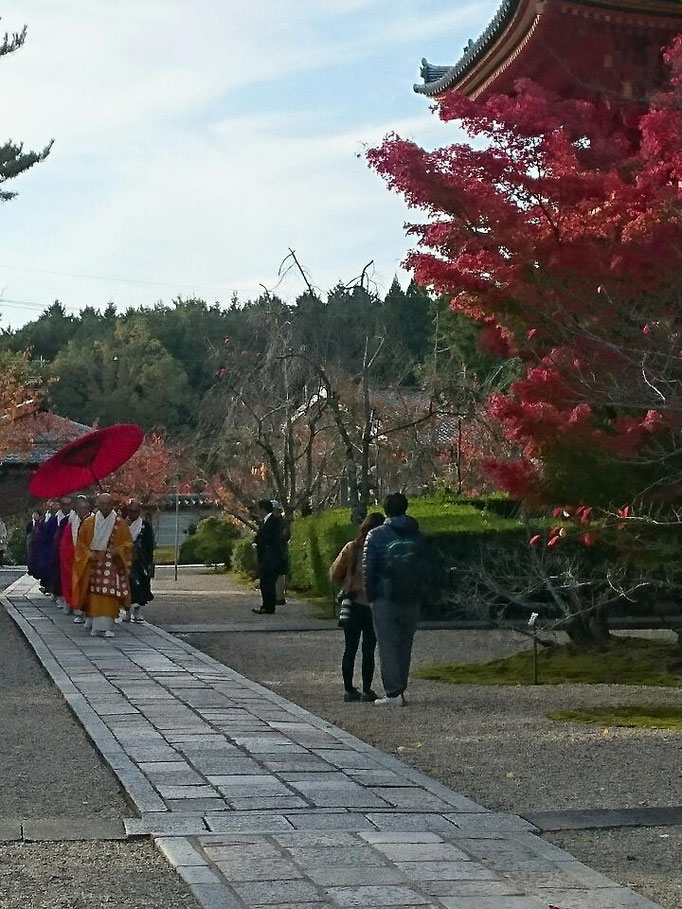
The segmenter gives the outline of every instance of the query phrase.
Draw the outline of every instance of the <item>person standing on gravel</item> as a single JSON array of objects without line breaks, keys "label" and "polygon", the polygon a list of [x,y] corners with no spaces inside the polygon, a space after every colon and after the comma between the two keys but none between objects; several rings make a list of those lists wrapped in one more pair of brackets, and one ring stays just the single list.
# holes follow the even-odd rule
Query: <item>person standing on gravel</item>
[{"label": "person standing on gravel", "polygon": [[[348,603],[347,615],[340,615],[339,622],[345,635],[345,647],[342,659],[342,673],[345,691],[344,702],[358,701],[371,702],[378,700],[372,688],[375,666],[376,637],[371,610],[364,587],[362,573],[363,552],[366,539],[370,532],[384,523],[384,516],[376,511],[365,518],[355,539],[345,545],[331,566],[330,577]],[[362,694],[353,684],[355,660],[361,637],[362,641]]]},{"label": "person standing on gravel", "polygon": [[278,577],[285,572],[283,553],[283,518],[276,516],[273,512],[272,502],[267,499],[263,499],[258,502],[258,506],[261,517],[261,523],[255,537],[254,544],[256,551],[262,603],[261,608],[251,610],[258,615],[274,614],[276,609],[277,594],[276,587]]},{"label": "person standing on gravel", "polygon": [[288,545],[290,538],[290,530],[289,523],[284,514],[284,510],[281,504],[276,500],[272,500],[273,516],[281,519],[282,535],[281,545],[282,549],[282,571],[278,576],[276,582],[276,605],[281,606],[286,605],[286,590],[288,567]]},{"label": "person standing on gravel", "polygon": [[363,568],[364,587],[371,606],[380,654],[382,678],[386,696],[375,701],[376,705],[402,706],[406,703],[404,694],[407,687],[414,636],[416,630],[423,591],[424,563],[424,543],[417,520],[406,514],[409,500],[401,493],[392,493],[385,499],[384,508],[387,518],[383,525],[370,532],[364,545]]}]

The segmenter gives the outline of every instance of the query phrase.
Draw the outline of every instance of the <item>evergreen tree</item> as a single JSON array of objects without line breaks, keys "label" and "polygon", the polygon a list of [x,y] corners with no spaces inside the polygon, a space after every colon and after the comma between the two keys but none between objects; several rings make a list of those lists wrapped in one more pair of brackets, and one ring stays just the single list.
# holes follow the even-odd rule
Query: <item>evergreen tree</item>
[{"label": "evergreen tree", "polygon": [[54,409],[63,415],[90,424],[99,419],[103,425],[119,422],[136,422],[147,430],[161,425],[177,433],[190,423],[190,401],[187,378],[181,366],[149,332],[143,324],[132,322],[128,324],[119,323],[107,340],[96,341],[93,346],[79,346],[73,339],[52,363],[52,376],[58,380],[51,389],[50,398]]},{"label": "evergreen tree", "polygon": [[30,350],[33,359],[52,361],[77,333],[79,328],[79,320],[73,316],[67,314],[62,304],[57,300],[50,306],[34,321],[29,323],[11,335],[5,334],[6,348],[18,352],[25,350]]},{"label": "evergreen tree", "polygon": [[[44,160],[50,152],[53,143],[52,141],[40,151],[24,151],[24,144],[9,140],[0,146],[0,201],[7,201],[17,196],[15,192],[4,189],[5,184],[38,163]],[[6,33],[0,45],[0,58],[16,51],[24,44],[27,33],[27,29],[25,25],[20,32],[12,34]]]}]

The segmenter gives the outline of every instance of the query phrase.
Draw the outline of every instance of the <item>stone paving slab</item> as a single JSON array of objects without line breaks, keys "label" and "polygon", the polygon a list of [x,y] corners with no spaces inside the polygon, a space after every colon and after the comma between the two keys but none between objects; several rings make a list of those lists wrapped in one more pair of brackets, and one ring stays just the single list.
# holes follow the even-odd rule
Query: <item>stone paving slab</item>
[{"label": "stone paving slab", "polygon": [[526,814],[524,818],[542,831],[554,831],[600,829],[627,827],[658,827],[682,825],[682,807],[643,807],[624,809],[597,809],[585,810],[571,809],[555,811],[545,811]]},{"label": "stone paving slab", "polygon": [[126,839],[127,835],[123,821],[118,819],[76,818],[53,818],[25,820],[22,824],[23,841],[44,842],[91,841],[113,841]]},{"label": "stone paving slab", "polygon": [[31,842],[103,841],[126,840],[127,834],[123,819],[99,819],[95,817],[56,817],[52,818],[11,819],[0,818],[0,843],[16,842],[20,841]]},{"label": "stone paving slab", "polygon": [[0,843],[4,843],[18,841],[22,840],[22,823],[18,820],[10,820],[0,819]]},{"label": "stone paving slab", "polygon": [[115,639],[95,639],[58,613],[25,577],[8,590],[2,601],[137,808],[140,817],[124,819],[127,836],[151,836],[205,909],[314,909],[397,907],[401,909],[548,909],[550,903],[568,909],[655,909],[654,904],[583,866],[571,856],[539,838],[534,824],[517,816],[491,812],[217,662],[151,624],[120,626]]}]

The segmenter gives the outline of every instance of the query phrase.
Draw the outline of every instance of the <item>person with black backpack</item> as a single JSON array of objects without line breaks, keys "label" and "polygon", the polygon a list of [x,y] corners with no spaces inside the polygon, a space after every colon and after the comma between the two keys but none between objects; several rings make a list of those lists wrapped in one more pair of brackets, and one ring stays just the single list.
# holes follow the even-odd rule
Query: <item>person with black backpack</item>
[{"label": "person with black backpack", "polygon": [[424,565],[424,540],[417,521],[407,514],[408,500],[403,493],[392,493],[385,499],[384,508],[387,518],[384,524],[370,532],[365,543],[363,561],[363,577],[366,594],[371,606],[380,655],[381,671],[386,696],[375,701],[376,705],[406,705],[405,692],[407,687],[414,636],[416,631],[423,591]]}]

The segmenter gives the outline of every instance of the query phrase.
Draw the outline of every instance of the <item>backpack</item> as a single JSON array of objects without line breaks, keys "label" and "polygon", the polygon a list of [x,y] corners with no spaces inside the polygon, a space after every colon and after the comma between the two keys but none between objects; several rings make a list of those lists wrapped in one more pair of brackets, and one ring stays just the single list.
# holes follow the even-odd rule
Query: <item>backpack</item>
[{"label": "backpack", "polygon": [[424,577],[424,562],[425,550],[423,537],[420,533],[402,534],[394,529],[395,537],[386,547],[386,559],[383,573],[386,584],[386,591],[388,599],[394,603],[401,604],[419,603],[423,597]]}]

